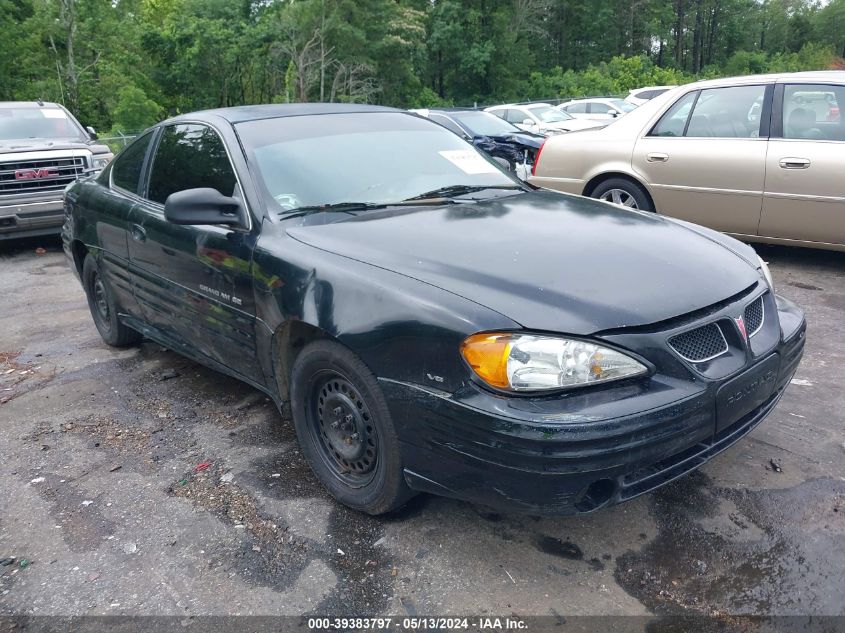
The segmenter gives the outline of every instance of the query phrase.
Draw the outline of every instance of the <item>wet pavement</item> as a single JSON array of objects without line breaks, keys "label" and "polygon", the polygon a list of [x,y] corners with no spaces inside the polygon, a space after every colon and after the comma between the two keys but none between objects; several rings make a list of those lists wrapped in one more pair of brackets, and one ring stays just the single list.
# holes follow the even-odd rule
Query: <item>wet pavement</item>
[{"label": "wet pavement", "polygon": [[540,518],[504,514],[460,502],[421,495],[395,516],[372,518],[341,508],[326,495],[299,454],[292,426],[262,394],[149,342],[119,352],[104,346],[93,326],[81,288],[66,266],[57,241],[28,240],[0,246],[0,558],[17,557],[0,568],[0,615],[158,615],[442,614],[543,615],[561,619],[579,615],[845,615],[845,331],[845,254],[762,247],[780,292],[806,308],[809,324],[805,359],[776,412],[750,435],[696,473],[624,505],[582,517]]}]

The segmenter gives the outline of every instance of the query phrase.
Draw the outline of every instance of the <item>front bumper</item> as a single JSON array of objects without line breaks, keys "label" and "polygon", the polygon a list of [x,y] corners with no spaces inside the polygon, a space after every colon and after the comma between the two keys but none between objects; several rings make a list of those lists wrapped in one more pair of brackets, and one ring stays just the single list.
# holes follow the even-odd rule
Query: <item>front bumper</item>
[{"label": "front bumper", "polygon": [[[508,398],[471,386],[462,394],[443,394],[418,385],[381,380],[402,445],[406,480],[411,488],[508,510],[537,514],[569,514],[586,512],[636,497],[694,470],[750,432],[773,410],[797,368],[803,354],[806,324],[798,307],[779,298],[781,336],[778,344],[741,370],[719,380],[678,380],[671,377],[542,399]],[[724,419],[716,402],[728,391],[730,396],[754,392],[736,419]]]},{"label": "front bumper", "polygon": [[0,240],[45,235],[59,234],[64,220],[62,192],[58,192],[48,196],[36,199],[28,198],[16,203],[0,198]]}]

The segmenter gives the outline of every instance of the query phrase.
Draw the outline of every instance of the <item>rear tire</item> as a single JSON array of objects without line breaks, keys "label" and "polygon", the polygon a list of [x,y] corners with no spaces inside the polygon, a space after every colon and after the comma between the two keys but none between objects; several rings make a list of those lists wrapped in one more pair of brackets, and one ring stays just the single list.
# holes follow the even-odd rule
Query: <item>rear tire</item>
[{"label": "rear tire", "polygon": [[397,509],[414,495],[404,480],[399,441],[386,402],[373,373],[350,351],[336,342],[321,340],[307,345],[298,355],[293,366],[291,380],[291,409],[300,446],[314,473],[327,490],[339,501],[348,507],[374,515],[381,514]]},{"label": "rear tire", "polygon": [[142,339],[141,335],[121,322],[118,316],[118,308],[113,294],[101,272],[98,263],[91,254],[86,254],[83,264],[82,280],[88,303],[95,325],[104,342],[111,346],[118,347],[124,347],[136,344]]},{"label": "rear tire", "polygon": [[654,212],[654,206],[644,188],[633,181],[623,178],[610,178],[599,183],[593,190],[589,196],[625,207],[645,211]]}]

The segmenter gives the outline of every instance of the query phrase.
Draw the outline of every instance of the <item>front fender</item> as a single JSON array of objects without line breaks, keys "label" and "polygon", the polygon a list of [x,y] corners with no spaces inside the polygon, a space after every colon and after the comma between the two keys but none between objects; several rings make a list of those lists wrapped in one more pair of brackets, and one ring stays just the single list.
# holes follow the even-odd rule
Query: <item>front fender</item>
[{"label": "front fender", "polygon": [[285,334],[295,322],[300,322],[341,343],[357,354],[377,377],[423,385],[449,392],[455,391],[471,377],[459,354],[460,343],[469,335],[482,330],[517,329],[519,325],[495,311],[431,285],[400,274],[315,248],[288,237],[276,226],[262,234],[256,249],[253,263],[257,314],[261,332],[258,337],[259,351],[265,371],[276,373],[274,359],[287,338]]}]

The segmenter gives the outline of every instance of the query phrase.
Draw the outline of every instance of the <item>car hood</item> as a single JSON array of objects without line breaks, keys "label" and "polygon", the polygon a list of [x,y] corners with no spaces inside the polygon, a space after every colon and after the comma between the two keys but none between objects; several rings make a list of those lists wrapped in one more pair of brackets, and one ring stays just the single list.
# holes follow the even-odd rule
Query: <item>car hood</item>
[{"label": "car hood", "polygon": [[605,330],[651,324],[713,305],[758,283],[760,275],[748,259],[713,238],[654,214],[632,211],[580,197],[544,191],[505,196],[477,203],[366,212],[352,219],[287,228],[288,235],[311,246],[408,276],[461,296],[503,314],[528,329],[586,335]]},{"label": "car hood", "polygon": [[105,153],[109,151],[107,146],[86,142],[88,141],[77,141],[65,139],[14,139],[12,140],[0,140],[0,154],[33,151],[56,150],[86,150],[96,154],[99,153]]},{"label": "car hood", "polygon": [[491,139],[496,142],[505,143],[513,143],[533,148],[539,148],[545,142],[545,137],[542,135],[526,132],[522,133],[511,133],[496,135],[476,135],[473,140],[480,140]]}]

